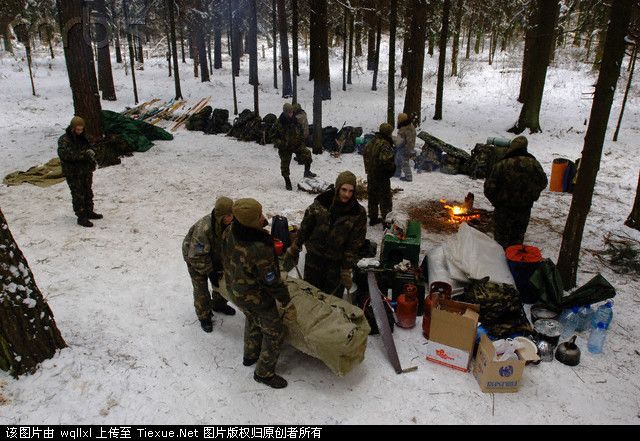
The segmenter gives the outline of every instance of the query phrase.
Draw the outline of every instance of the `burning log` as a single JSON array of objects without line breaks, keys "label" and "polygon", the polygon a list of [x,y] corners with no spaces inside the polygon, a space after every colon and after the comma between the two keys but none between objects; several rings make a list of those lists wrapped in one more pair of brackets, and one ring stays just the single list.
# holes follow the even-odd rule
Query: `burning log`
[{"label": "burning log", "polygon": [[493,217],[490,211],[473,207],[474,196],[470,192],[465,199],[465,203],[460,203],[456,201],[448,201],[445,199],[424,201],[409,207],[408,212],[411,218],[419,221],[425,230],[436,233],[445,234],[455,233],[462,222],[466,222],[475,228],[485,233],[493,232]]}]

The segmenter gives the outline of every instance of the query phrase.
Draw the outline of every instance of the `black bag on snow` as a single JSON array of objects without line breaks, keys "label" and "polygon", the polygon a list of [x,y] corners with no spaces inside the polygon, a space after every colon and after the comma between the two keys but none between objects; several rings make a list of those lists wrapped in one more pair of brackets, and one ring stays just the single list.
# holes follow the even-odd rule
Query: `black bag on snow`
[{"label": "black bag on snow", "polygon": [[288,221],[286,217],[277,215],[272,218],[271,234],[274,238],[278,239],[283,242],[284,245],[283,252],[285,252],[291,244],[291,242],[288,225]]},{"label": "black bag on snow", "polygon": [[209,124],[209,119],[211,115],[212,111],[212,106],[205,106],[204,108],[194,114],[189,116],[185,124],[186,129],[192,131],[206,131]]}]

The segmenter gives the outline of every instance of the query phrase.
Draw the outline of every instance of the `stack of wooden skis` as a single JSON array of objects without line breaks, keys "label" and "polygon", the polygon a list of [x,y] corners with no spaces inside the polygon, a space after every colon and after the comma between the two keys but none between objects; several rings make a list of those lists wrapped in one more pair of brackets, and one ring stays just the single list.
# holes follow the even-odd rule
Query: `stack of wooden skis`
[{"label": "stack of wooden skis", "polygon": [[159,99],[154,99],[132,108],[126,109],[122,114],[136,120],[143,121],[155,125],[162,121],[174,121],[174,123],[170,128],[171,131],[175,131],[183,125],[189,117],[203,109],[208,103],[211,97],[207,97],[202,99],[183,112],[177,112],[186,107],[187,100],[177,100],[173,99],[163,102]]}]

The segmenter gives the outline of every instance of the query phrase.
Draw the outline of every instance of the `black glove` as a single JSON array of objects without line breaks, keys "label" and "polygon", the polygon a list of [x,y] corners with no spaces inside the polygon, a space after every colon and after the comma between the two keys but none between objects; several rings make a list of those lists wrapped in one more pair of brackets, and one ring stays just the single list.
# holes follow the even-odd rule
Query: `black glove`
[{"label": "black glove", "polygon": [[222,271],[212,271],[209,275],[208,277],[213,287],[218,288],[219,288],[219,281],[222,277],[223,273]]}]

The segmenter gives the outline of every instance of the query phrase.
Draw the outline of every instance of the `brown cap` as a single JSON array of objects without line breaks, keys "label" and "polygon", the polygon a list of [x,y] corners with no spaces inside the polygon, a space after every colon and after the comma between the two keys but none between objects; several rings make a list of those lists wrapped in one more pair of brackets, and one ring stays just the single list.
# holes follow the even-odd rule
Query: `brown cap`
[{"label": "brown cap", "polygon": [[221,196],[216,199],[215,205],[216,216],[222,216],[231,215],[232,213],[233,202],[229,197]]},{"label": "brown cap", "polygon": [[234,216],[238,221],[241,224],[247,227],[258,229],[262,229],[264,225],[263,221],[261,220],[262,216],[262,207],[260,203],[254,199],[250,198],[242,198],[244,199],[239,199],[233,204],[232,211]]},{"label": "brown cap", "polygon": [[384,135],[391,135],[393,132],[393,128],[390,124],[386,123],[382,123],[379,127],[379,132]]},{"label": "brown cap", "polygon": [[72,129],[78,126],[82,126],[85,127],[85,122],[83,118],[79,116],[75,116],[71,119],[70,126]]}]

